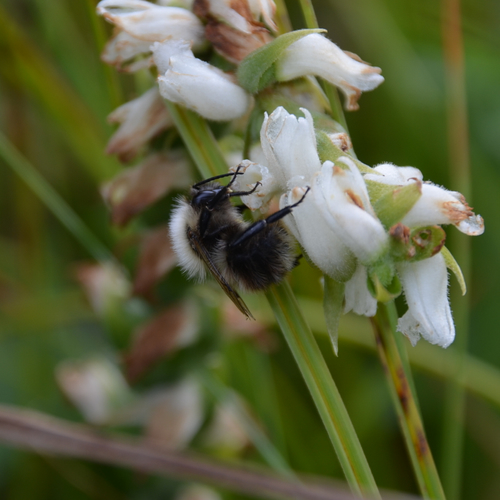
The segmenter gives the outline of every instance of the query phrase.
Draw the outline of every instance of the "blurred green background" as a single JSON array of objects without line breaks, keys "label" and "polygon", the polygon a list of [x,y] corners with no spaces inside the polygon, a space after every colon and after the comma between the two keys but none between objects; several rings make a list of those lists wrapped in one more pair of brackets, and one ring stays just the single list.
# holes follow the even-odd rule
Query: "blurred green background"
[{"label": "blurred green background", "polygon": [[[120,231],[110,226],[108,212],[99,194],[99,186],[124,167],[103,152],[113,130],[105,117],[120,104],[137,96],[150,84],[141,76],[120,75],[100,62],[99,53],[111,30],[96,14],[94,0],[3,0],[0,6],[0,130],[108,248],[120,255],[119,244],[150,220],[164,221],[172,196],[160,204],[160,208]],[[103,322],[91,308],[74,276],[76,264],[95,257],[69,232],[4,159],[0,158],[0,374],[0,403],[34,409],[77,422],[84,419],[59,390],[53,371],[61,362],[101,353],[114,359],[128,342],[132,324],[138,324],[152,307],[143,303],[121,321]],[[336,43],[382,69],[386,81],[378,90],[362,95],[359,111],[346,116],[357,155],[366,165],[388,162],[420,168],[426,178],[452,189],[457,187],[448,158],[445,73],[443,61],[441,3],[429,0],[324,0],[315,3],[319,23]],[[467,295],[471,305],[469,352],[490,365],[477,382],[491,392],[500,394],[500,386],[494,385],[500,369],[500,329],[495,319],[500,299],[500,221],[499,214],[500,163],[500,3],[492,0],[462,2],[470,144],[471,186],[470,204],[486,221],[486,234],[472,240],[472,266]],[[202,334],[194,345],[162,362],[150,377],[133,389],[139,392],[154,384],[175,379],[206,360],[207,353],[216,353],[224,382],[240,393],[278,450],[294,470],[341,478],[341,472],[327,436],[286,345],[277,332],[270,332],[273,347],[269,356],[252,338],[216,336],[220,317],[212,313],[203,319]],[[348,317],[342,322],[339,358],[334,357],[320,320],[312,325],[350,413],[379,486],[417,493],[379,360],[372,349],[360,345],[370,343],[369,322]],[[162,478],[152,478],[118,468],[15,451],[0,445],[0,497],[7,499],[134,499],[175,498],[178,483]],[[500,497],[500,415],[498,406],[475,395],[467,395],[461,498],[494,500]],[[443,412],[446,384],[436,374],[454,354],[454,346],[446,351],[419,345],[415,350],[429,369],[414,371],[425,425],[438,468],[448,460],[442,438],[448,423]],[[303,263],[290,279],[308,315],[316,319],[321,297],[318,274]],[[190,289],[176,270],[159,286],[159,295],[167,304]],[[238,455],[240,459],[263,461],[251,444]],[[273,403],[271,410],[255,390],[261,382]],[[296,27],[301,23],[292,0],[287,3]],[[206,395],[205,425],[210,420],[211,395]],[[195,437],[192,447],[209,453]],[[451,277],[452,297],[459,287]],[[460,245],[463,240],[451,237],[451,245]],[[249,304],[256,307],[260,299],[254,297]],[[226,498],[240,498],[225,491]]]}]

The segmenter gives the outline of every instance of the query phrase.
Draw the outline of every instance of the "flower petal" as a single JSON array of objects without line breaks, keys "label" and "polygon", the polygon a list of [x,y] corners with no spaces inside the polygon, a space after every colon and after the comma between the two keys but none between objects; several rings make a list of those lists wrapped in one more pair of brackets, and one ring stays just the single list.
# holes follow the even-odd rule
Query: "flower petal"
[{"label": "flower petal", "polygon": [[289,180],[294,177],[300,175],[307,179],[320,169],[321,165],[318,156],[312,116],[305,108],[300,110],[305,114],[305,118],[299,118],[290,114],[281,106],[274,110],[270,116],[266,114],[261,130],[261,144],[267,161],[266,165],[269,169],[271,174],[281,187],[282,191],[287,190]]},{"label": "flower petal", "polygon": [[370,293],[367,286],[367,268],[359,263],[357,264],[356,270],[350,280],[346,282],[345,289],[345,296],[344,313],[347,313],[351,311],[359,315],[364,315],[368,317],[372,317],[376,314],[377,308],[377,301]]},{"label": "flower petal", "polygon": [[421,336],[431,343],[446,348],[453,342],[455,335],[455,330],[447,293],[448,283],[448,273],[443,255],[439,253],[431,258],[415,262],[398,264],[397,269],[402,283],[409,309],[407,313],[399,320],[397,329],[408,337],[414,346]]},{"label": "flower petal", "polygon": [[373,212],[362,176],[353,161],[346,157],[340,157],[337,162],[348,166],[349,170],[344,170],[330,162],[325,162],[321,170],[315,177],[312,184],[312,194],[317,208],[322,214],[324,219],[334,232],[363,264],[367,264],[378,258],[385,248],[388,242],[388,237],[384,228]]},{"label": "flower petal", "polygon": [[[320,270],[337,281],[344,282],[351,278],[355,265],[354,257],[342,240],[333,232],[318,210],[310,192],[298,207],[288,216],[284,220],[288,228],[299,242],[309,258]],[[301,187],[297,187],[280,197],[280,208],[296,203],[303,197],[306,189]]]}]

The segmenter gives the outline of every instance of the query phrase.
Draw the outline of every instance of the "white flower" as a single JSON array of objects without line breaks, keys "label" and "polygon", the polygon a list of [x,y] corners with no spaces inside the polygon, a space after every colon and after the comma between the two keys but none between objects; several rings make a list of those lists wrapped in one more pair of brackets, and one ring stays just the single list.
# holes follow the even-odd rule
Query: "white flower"
[{"label": "white flower", "polygon": [[297,176],[302,176],[306,179],[311,178],[314,173],[320,170],[321,164],[318,155],[312,115],[305,108],[300,109],[305,114],[305,118],[298,118],[294,115],[289,114],[283,107],[277,107],[269,117],[266,112],[260,135],[262,148],[267,162],[266,165],[274,178],[284,192],[288,187],[289,180]]},{"label": "white flower", "polygon": [[365,183],[354,162],[349,157],[341,157],[335,163],[348,166],[348,170],[344,170],[328,161],[323,164],[320,172],[315,175],[312,184],[312,193],[317,209],[334,232],[363,264],[369,264],[378,258],[385,249],[388,242],[388,236],[382,224],[376,216],[371,205]]},{"label": "white flower", "polygon": [[448,278],[446,265],[443,254],[439,253],[433,257],[416,262],[399,264],[398,271],[404,290],[409,309],[403,317],[399,320],[397,329],[409,338],[410,342],[415,345],[421,336],[431,343],[446,348],[454,341],[455,330],[447,293]]},{"label": "white flower", "polygon": [[203,26],[199,19],[189,10],[177,7],[167,7],[140,0],[102,0],[97,6],[97,13],[101,15],[107,20],[136,39],[149,42],[162,41],[168,38],[181,39],[189,41],[194,45],[200,45],[203,41]]},{"label": "white flower", "polygon": [[370,293],[367,286],[367,268],[364,266],[358,263],[356,270],[350,280],[345,283],[345,295],[344,314],[352,311],[359,315],[364,315],[370,317],[375,316],[377,309],[377,301]]},{"label": "white flower", "polygon": [[[400,222],[409,227],[423,227],[431,225],[453,224],[463,233],[473,236],[482,234],[484,230],[484,221],[480,215],[475,215],[466,202],[465,198],[460,193],[449,191],[441,187],[425,181],[422,185],[422,195]],[[390,164],[382,164],[373,169],[381,175],[371,174],[365,175],[365,179],[386,184],[403,186],[416,181],[422,181],[423,177],[421,172],[413,167],[400,167]]]},{"label": "white flower", "polygon": [[[356,264],[354,256],[340,238],[331,229],[319,211],[310,193],[308,193],[302,203],[289,215],[285,219],[285,223],[294,236],[298,240],[310,259],[321,271],[339,282],[344,282],[352,276]],[[280,208],[296,203],[305,195],[306,187],[296,187],[289,192],[283,195],[280,200]]]},{"label": "white flower", "polygon": [[152,47],[156,64],[161,75],[158,79],[160,94],[166,99],[184,106],[199,113],[203,117],[211,120],[228,121],[242,116],[248,109],[251,103],[250,97],[243,89],[233,82],[230,76],[207,63],[194,57],[188,43],[175,40],[169,40],[162,43],[155,43]]},{"label": "white flower", "polygon": [[372,90],[381,84],[385,79],[380,75],[381,69],[367,64],[341,50],[338,46],[320,34],[315,33],[303,37],[289,46],[276,63],[276,76],[279,81],[287,81],[299,77],[309,75],[317,75],[337,86],[347,96],[346,109],[355,111],[358,107],[357,103],[362,91]]},{"label": "white flower", "polygon": [[107,154],[116,154],[123,161],[127,161],[133,158],[144,144],[163,130],[172,125],[173,123],[164,103],[160,95],[157,86],[145,92],[142,96],[124,104],[112,112],[108,117],[108,121],[121,124],[108,143],[106,150]]}]

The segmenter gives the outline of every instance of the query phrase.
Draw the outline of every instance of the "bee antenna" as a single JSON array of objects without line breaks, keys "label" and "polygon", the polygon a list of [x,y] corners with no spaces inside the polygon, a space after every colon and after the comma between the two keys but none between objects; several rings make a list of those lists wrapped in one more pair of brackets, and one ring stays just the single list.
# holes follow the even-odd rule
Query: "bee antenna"
[{"label": "bee antenna", "polygon": [[237,175],[242,175],[245,173],[239,171],[242,166],[243,165],[239,165],[236,171],[211,177],[207,179],[205,179],[191,186],[195,189],[204,184],[218,179],[226,177],[233,176],[233,178],[226,187],[228,187],[233,183],[236,178]]}]

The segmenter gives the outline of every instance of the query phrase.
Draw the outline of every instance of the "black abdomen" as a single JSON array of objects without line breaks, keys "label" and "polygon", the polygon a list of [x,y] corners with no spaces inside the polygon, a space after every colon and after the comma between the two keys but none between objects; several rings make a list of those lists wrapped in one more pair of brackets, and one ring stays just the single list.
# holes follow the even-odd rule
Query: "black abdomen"
[{"label": "black abdomen", "polygon": [[281,224],[276,223],[269,226],[240,245],[229,250],[226,255],[228,270],[233,281],[238,283],[240,287],[250,291],[255,291],[264,289],[275,283],[279,283],[294,266],[296,261],[293,240]]}]

